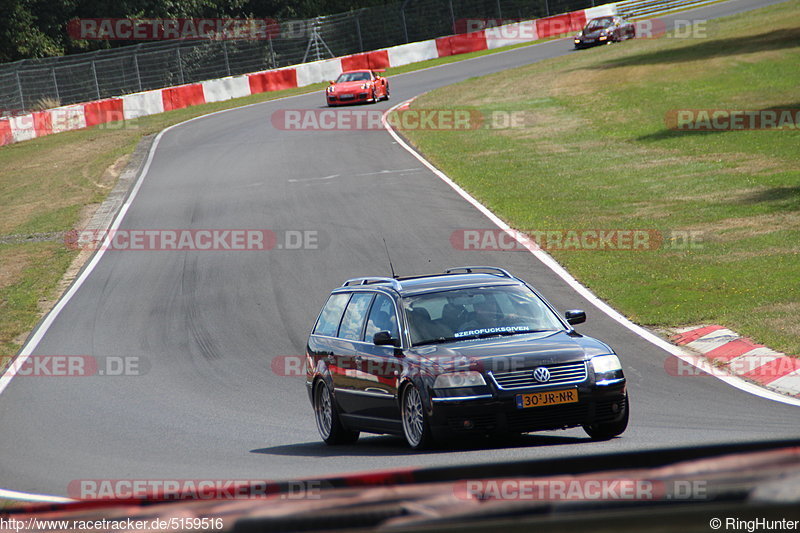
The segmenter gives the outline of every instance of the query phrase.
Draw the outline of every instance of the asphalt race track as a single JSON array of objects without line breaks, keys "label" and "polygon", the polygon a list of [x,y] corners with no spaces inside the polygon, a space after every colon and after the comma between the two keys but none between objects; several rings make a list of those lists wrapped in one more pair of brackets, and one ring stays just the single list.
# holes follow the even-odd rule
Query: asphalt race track
[{"label": "asphalt race track", "polygon": [[[84,479],[280,479],[396,467],[469,463],[799,436],[799,408],[751,395],[711,377],[673,377],[664,368],[669,355],[601,313],[529,253],[458,251],[449,243],[453,230],[494,227],[489,221],[383,131],[295,132],[275,130],[269,121],[274,110],[322,108],[323,96],[316,93],[217,114],[175,127],[163,135],[143,184],[120,226],[129,229],[258,229],[319,231],[321,246],[317,250],[107,252],[37,345],[35,355],[139,356],[147,363],[146,373],[138,376],[48,377],[16,376],[0,397],[0,488],[66,496],[69,481]],[[410,451],[399,438],[366,435],[354,446],[328,447],[319,441],[302,377],[278,375],[270,366],[275,357],[301,355],[309,329],[329,291],[351,276],[389,274],[382,238],[386,239],[398,274],[424,273],[467,264],[500,265],[536,285],[559,309],[586,308],[590,319],[578,331],[606,340],[620,353],[630,385],[632,424],[621,438],[593,444],[580,429],[531,435],[507,445],[474,446],[420,453]],[[398,102],[439,86],[573,52],[571,40],[561,40],[391,78],[392,101],[359,109],[385,109]],[[762,0],[736,0],[665,18],[702,19],[728,15],[768,4]]]}]

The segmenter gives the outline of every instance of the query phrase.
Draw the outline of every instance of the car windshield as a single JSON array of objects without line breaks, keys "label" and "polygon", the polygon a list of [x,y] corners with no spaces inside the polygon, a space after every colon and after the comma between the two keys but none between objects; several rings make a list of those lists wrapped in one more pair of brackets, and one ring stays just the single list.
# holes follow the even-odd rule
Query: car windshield
[{"label": "car windshield", "polygon": [[495,336],[520,334],[564,329],[562,323],[540,298],[526,287],[518,286],[494,286],[451,290],[407,298],[404,302],[405,313],[408,321],[412,345],[421,345]]},{"label": "car windshield", "polygon": [[359,81],[368,81],[372,78],[368,72],[349,72],[341,74],[337,79],[336,83],[350,82]]},{"label": "car windshield", "polygon": [[585,30],[588,31],[594,31],[606,28],[612,25],[613,19],[609,17],[595,19],[591,21],[586,25]]}]

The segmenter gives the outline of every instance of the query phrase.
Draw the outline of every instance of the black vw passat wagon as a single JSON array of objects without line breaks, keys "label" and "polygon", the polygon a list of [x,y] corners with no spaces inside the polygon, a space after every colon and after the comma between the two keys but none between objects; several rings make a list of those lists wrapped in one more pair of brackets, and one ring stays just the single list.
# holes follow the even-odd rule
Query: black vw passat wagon
[{"label": "black vw passat wagon", "polygon": [[452,436],[474,434],[508,434],[582,426],[593,439],[608,439],[622,433],[627,428],[629,413],[626,383],[619,359],[613,350],[601,341],[580,334],[571,326],[585,321],[584,311],[566,311],[564,319],[530,285],[497,267],[459,267],[439,274],[393,278],[367,277],[348,280],[329,296],[308,339],[306,384],[321,438],[328,444],[354,443],[361,432],[403,435],[412,448],[422,448]]}]

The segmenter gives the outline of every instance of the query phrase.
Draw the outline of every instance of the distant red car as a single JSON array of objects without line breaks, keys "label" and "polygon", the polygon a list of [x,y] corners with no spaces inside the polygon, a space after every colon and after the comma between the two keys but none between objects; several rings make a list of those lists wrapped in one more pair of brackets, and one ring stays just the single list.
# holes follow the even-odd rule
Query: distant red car
[{"label": "distant red car", "polygon": [[372,102],[389,99],[389,84],[387,79],[380,75],[380,71],[364,70],[345,71],[325,89],[327,106]]}]

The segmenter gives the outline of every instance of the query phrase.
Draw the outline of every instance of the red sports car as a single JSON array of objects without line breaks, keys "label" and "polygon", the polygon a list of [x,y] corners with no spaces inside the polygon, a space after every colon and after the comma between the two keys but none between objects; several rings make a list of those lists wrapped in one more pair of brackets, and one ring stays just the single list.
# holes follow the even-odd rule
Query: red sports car
[{"label": "red sports car", "polygon": [[373,102],[389,99],[389,87],[388,80],[377,71],[367,70],[355,70],[344,72],[325,89],[327,106],[358,103]]}]

